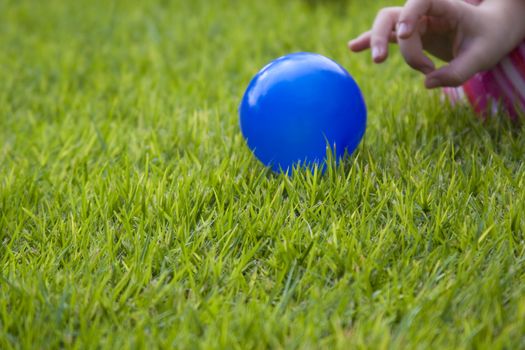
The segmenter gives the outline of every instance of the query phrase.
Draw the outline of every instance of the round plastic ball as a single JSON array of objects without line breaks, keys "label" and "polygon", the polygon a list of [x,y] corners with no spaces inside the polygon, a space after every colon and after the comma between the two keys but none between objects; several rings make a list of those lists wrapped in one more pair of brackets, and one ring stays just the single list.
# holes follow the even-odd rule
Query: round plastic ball
[{"label": "round plastic ball", "polygon": [[338,162],[345,154],[352,154],[359,144],[365,132],[367,115],[364,99],[356,82],[344,68],[332,60],[321,55],[310,53],[294,53],[275,60],[262,69],[251,81],[243,97],[239,110],[241,131],[249,147],[260,161],[275,171],[290,172],[294,166],[310,167],[316,164],[325,167],[327,155],[331,153]]}]

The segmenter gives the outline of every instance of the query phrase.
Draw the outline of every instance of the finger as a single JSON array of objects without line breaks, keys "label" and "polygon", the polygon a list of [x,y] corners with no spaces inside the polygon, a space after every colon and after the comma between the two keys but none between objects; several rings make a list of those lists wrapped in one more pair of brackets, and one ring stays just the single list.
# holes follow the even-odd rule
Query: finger
[{"label": "finger", "polygon": [[421,32],[418,31],[413,35],[406,39],[401,39],[398,41],[399,43],[400,50],[404,58],[408,65],[414,69],[419,71],[426,75],[430,73],[435,70],[435,66],[433,62],[429,57],[424,54],[423,45],[421,35],[422,32],[424,32],[425,28],[420,28]]},{"label": "finger", "polygon": [[390,37],[395,28],[401,9],[399,8],[385,8],[379,12],[374,22],[371,32],[370,44],[372,52],[372,57],[375,63],[382,63],[388,56],[388,44],[390,40]]},{"label": "finger", "polygon": [[[355,39],[351,40],[348,44],[349,49],[353,51],[354,52],[360,52],[370,48],[371,44],[371,31],[369,31],[362,34],[358,37]],[[397,36],[396,34],[393,30],[390,34],[388,39],[389,43],[397,43]]]},{"label": "finger", "polygon": [[444,0],[408,0],[400,14],[397,30],[399,38],[405,39],[411,36],[416,31],[419,20],[424,16],[446,17],[449,19],[454,20],[458,16],[457,6],[458,1]]},{"label": "finger", "polygon": [[427,75],[425,82],[426,87],[430,89],[441,87],[456,87],[461,85],[483,68],[483,66],[479,59],[483,54],[482,46],[472,44],[470,48],[461,54],[447,65]]},{"label": "finger", "polygon": [[353,51],[354,52],[360,52],[370,48],[371,31],[370,31],[363,33],[358,37],[355,39],[351,40],[348,44],[349,49]]}]

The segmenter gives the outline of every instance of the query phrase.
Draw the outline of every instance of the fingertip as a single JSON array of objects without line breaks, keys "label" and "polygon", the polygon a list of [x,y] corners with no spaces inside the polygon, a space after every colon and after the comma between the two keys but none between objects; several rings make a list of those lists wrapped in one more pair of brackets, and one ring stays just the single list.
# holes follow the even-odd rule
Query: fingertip
[{"label": "fingertip", "polygon": [[432,67],[422,67],[420,71],[425,75],[427,75],[433,72],[434,70],[434,68]]},{"label": "fingertip", "polygon": [[428,89],[435,89],[441,87],[442,84],[441,84],[440,80],[434,77],[427,77],[425,80],[425,87]]},{"label": "fingertip", "polygon": [[359,43],[349,43],[348,47],[350,51],[355,52],[353,53],[358,53],[364,51],[366,48],[366,46],[364,46]]},{"label": "fingertip", "polygon": [[426,84],[428,88],[447,87],[458,87],[462,85],[467,79],[461,78],[468,75],[466,74],[460,74],[462,71],[458,68],[457,63],[453,61],[447,66],[441,68],[430,74],[426,77]]},{"label": "fingertip", "polygon": [[381,56],[373,57],[373,62],[377,64],[379,64],[385,62],[387,58],[387,55],[383,55]]},{"label": "fingertip", "polygon": [[424,60],[424,64],[421,68],[420,71],[427,76],[436,71],[436,68],[433,62],[428,57],[424,56],[423,58]]},{"label": "fingertip", "polygon": [[412,35],[414,27],[411,23],[407,21],[402,21],[404,22],[399,22],[397,26],[397,34],[398,38],[402,39],[406,39],[410,37]]},{"label": "fingertip", "polygon": [[387,57],[387,50],[384,48],[380,46],[377,46],[372,48],[372,58],[375,63],[381,63],[385,61]]}]

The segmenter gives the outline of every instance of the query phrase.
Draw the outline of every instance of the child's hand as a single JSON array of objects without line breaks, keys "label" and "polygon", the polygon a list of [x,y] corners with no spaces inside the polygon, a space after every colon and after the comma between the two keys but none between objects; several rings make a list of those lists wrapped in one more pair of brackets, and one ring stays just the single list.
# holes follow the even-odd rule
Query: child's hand
[{"label": "child's hand", "polygon": [[[478,72],[493,67],[509,52],[521,42],[525,35],[525,0],[487,0],[478,6],[460,0],[408,0],[404,7],[394,7],[381,10],[375,20],[372,30],[363,34],[349,43],[350,50],[358,52],[371,48],[374,62],[381,64],[388,56],[388,42],[397,42],[405,60],[410,66],[426,75],[425,85],[429,88],[444,86],[459,86]],[[443,67],[436,69],[432,61],[424,54],[423,50],[450,63]]]}]

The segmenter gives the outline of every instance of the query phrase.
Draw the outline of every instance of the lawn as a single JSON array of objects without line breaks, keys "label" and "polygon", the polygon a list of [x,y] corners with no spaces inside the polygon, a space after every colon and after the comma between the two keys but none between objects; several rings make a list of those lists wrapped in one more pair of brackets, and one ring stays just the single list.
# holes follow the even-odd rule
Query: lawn
[{"label": "lawn", "polygon": [[[422,77],[408,69],[395,51],[387,65],[373,66],[368,55],[349,54],[346,41],[368,27],[385,1],[241,0],[70,1],[0,1],[0,349],[117,348],[340,348],[402,349],[419,348],[525,348],[525,148],[525,132],[509,124],[503,115],[482,123],[466,108],[452,109],[441,104],[439,94],[424,91]],[[271,173],[256,160],[245,145],[239,129],[237,107],[250,78],[271,59],[295,51],[319,52],[336,60],[349,70],[361,87],[369,109],[367,133],[357,152],[338,167],[330,166],[325,174],[301,172],[291,177]]]}]

